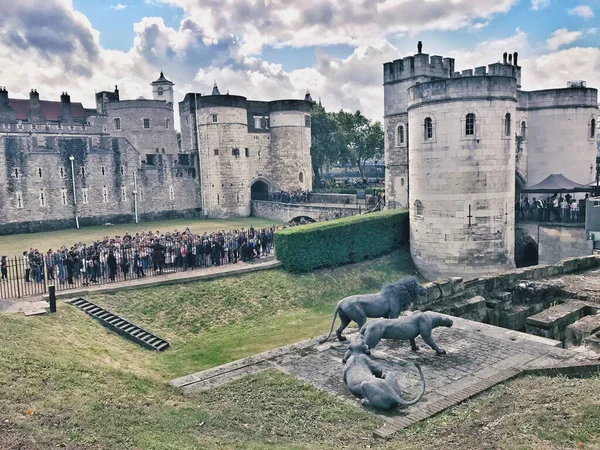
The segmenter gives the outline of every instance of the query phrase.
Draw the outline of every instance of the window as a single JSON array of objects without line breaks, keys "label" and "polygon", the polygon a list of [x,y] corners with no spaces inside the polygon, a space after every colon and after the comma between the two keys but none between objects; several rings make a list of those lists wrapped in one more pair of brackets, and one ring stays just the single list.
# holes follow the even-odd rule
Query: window
[{"label": "window", "polygon": [[212,114],[212,121],[213,123],[217,123],[218,121],[218,115],[216,114]]},{"label": "window", "polygon": [[217,203],[219,206],[220,202],[220,196],[221,195],[217,194]]},{"label": "window", "polygon": [[219,151],[218,149],[214,149],[214,155],[217,156],[219,155]]},{"label": "window", "polygon": [[59,176],[60,178],[64,178],[66,177],[64,168],[62,167],[60,167],[59,170]]},{"label": "window", "polygon": [[239,193],[236,193],[237,201],[238,205],[240,201]]},{"label": "window", "polygon": [[39,194],[39,198],[40,206],[46,206],[46,198],[44,192],[44,190],[42,189]]},{"label": "window", "polygon": [[300,183],[304,183],[304,176],[303,172],[300,172],[299,175],[299,181]]},{"label": "window", "polygon": [[67,197],[67,189],[62,189],[60,190],[61,198],[61,202],[63,206],[67,205],[68,202]]},{"label": "window", "polygon": [[144,195],[143,190],[139,190],[139,198],[140,202],[143,202],[144,198]]},{"label": "window", "polygon": [[107,125],[103,125],[103,131],[101,131],[105,134],[107,134],[108,130]]},{"label": "window", "polygon": [[249,148],[245,148],[245,157],[249,157]]},{"label": "window", "polygon": [[148,118],[143,118],[143,128],[146,129],[150,129],[150,119]]},{"label": "window", "polygon": [[121,175],[124,175],[125,173],[125,166],[120,166],[120,171]]},{"label": "window", "polygon": [[232,156],[237,157],[235,158],[239,158],[240,154],[239,148],[233,148],[232,151]]},{"label": "window", "polygon": [[190,123],[190,118],[188,115],[186,118],[186,124],[189,125]]},{"label": "window", "polygon": [[85,178],[86,174],[85,171],[85,167],[82,167],[81,170],[81,174],[82,178]]},{"label": "window", "polygon": [[34,123],[32,124],[31,125],[31,129],[36,129],[37,127],[38,126]]},{"label": "window", "polygon": [[434,138],[433,137],[433,122],[431,118],[427,116],[424,121],[424,137],[426,140]]},{"label": "window", "polygon": [[171,119],[167,118],[165,120],[165,127],[167,130],[170,129],[170,120]]},{"label": "window", "polygon": [[42,177],[42,172],[43,174],[42,169],[43,168],[38,168],[38,175],[41,179]]},{"label": "window", "polygon": [[161,87],[160,86],[157,90],[158,97],[159,96],[163,96],[164,94],[164,89]]},{"label": "window", "polygon": [[400,182],[401,187],[404,186],[404,178],[402,178],[401,177]]},{"label": "window", "polygon": [[15,168],[14,171],[14,176],[17,180],[20,176],[20,172],[18,168]]},{"label": "window", "polygon": [[527,137],[527,125],[525,121],[522,121],[521,124],[521,135],[522,141],[526,141]]},{"label": "window", "polygon": [[262,129],[262,117],[260,116],[254,116],[254,125],[255,129]]},{"label": "window", "polygon": [[121,201],[126,201],[127,199],[126,188],[125,186],[121,186]]},{"label": "window", "polygon": [[87,188],[83,188],[82,191],[82,203],[84,204],[88,204],[88,190]]},{"label": "window", "polygon": [[116,131],[120,131],[121,129],[121,119],[119,118],[114,118],[114,127]]},{"label": "window", "polygon": [[505,136],[510,137],[511,133],[511,115],[510,113],[506,113],[504,120],[504,134]]},{"label": "window", "polygon": [[174,191],[174,190],[173,186],[169,186],[169,199],[171,200],[175,200]]},{"label": "window", "polygon": [[16,193],[16,206],[18,209],[22,209],[23,207],[23,201],[22,192],[18,191]]},{"label": "window", "polygon": [[397,138],[396,145],[399,146],[404,144],[404,127],[403,125],[399,125],[397,131]]},{"label": "window", "polygon": [[465,135],[470,136],[476,135],[475,134],[475,114],[471,113],[466,114],[465,129]]},{"label": "window", "polygon": [[589,137],[590,139],[594,139],[596,135],[596,122],[594,118],[592,118],[590,122]]},{"label": "window", "polygon": [[421,218],[423,217],[423,213],[424,209],[422,202],[420,200],[416,200],[414,204],[415,208],[415,216]]},{"label": "window", "polygon": [[108,202],[108,190],[106,186],[105,185],[102,189],[102,195],[103,201],[104,203]]}]

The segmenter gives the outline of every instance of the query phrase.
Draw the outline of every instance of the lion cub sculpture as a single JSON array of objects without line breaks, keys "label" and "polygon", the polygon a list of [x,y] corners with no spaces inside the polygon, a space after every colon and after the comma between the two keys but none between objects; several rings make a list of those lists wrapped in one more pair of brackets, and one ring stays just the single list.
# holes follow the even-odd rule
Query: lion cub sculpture
[{"label": "lion cub sculpture", "polygon": [[365,324],[367,317],[372,318],[384,317],[391,318],[397,318],[402,312],[407,310],[419,295],[423,296],[427,294],[427,290],[420,285],[415,277],[411,276],[407,276],[396,282],[392,283],[386,283],[378,293],[372,294],[355,295],[347,297],[339,301],[334,311],[333,318],[330,330],[327,336],[319,342],[321,344],[327,341],[332,333],[336,318],[339,315],[341,323],[336,332],[339,341],[343,341],[347,339],[340,333],[353,321],[357,323],[359,329]]},{"label": "lion cub sculpture", "polygon": [[419,349],[415,342],[415,338],[421,335],[422,339],[439,355],[443,355],[447,352],[438,346],[432,338],[432,329],[442,326],[449,327],[453,326],[453,321],[440,315],[428,312],[417,312],[412,315],[395,319],[377,319],[371,320],[361,327],[360,333],[364,338],[366,345],[371,349],[375,347],[382,338],[398,340],[410,340],[411,350],[416,351]]},{"label": "lion cub sculpture", "polygon": [[361,401],[363,406],[387,410],[399,407],[403,408],[416,404],[423,397],[426,387],[425,380],[420,366],[415,363],[421,382],[421,391],[414,400],[406,401],[401,398],[401,392],[396,374],[390,373],[384,374],[382,368],[369,359],[370,351],[366,344],[362,335],[358,335],[352,340],[348,350],[341,361],[345,364],[344,373],[344,380],[352,394],[364,397]]}]

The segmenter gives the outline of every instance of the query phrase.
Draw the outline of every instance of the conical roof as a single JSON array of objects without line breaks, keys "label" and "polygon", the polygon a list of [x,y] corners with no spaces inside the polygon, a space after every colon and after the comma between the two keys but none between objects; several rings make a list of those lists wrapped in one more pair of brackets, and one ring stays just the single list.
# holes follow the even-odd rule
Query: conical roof
[{"label": "conical roof", "polygon": [[169,84],[173,85],[175,83],[173,83],[169,80],[165,78],[163,73],[161,70],[159,78],[151,83],[152,85],[159,84]]},{"label": "conical roof", "polygon": [[529,186],[521,190],[522,193],[556,193],[579,192],[589,192],[590,187],[575,182],[567,178],[562,174],[551,174],[542,181],[532,186]]},{"label": "conical roof", "polygon": [[213,87],[212,94],[210,95],[221,95],[217,85],[216,80],[215,81]]}]

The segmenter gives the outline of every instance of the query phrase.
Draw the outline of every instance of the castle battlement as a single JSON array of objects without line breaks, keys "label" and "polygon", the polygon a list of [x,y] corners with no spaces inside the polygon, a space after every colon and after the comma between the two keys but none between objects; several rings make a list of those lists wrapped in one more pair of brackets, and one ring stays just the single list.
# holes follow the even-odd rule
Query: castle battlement
[{"label": "castle battlement", "polygon": [[437,55],[429,56],[428,54],[420,53],[414,55],[399,59],[384,64],[384,84],[396,82],[422,76],[436,78],[450,78],[454,72],[454,58],[446,58]]}]

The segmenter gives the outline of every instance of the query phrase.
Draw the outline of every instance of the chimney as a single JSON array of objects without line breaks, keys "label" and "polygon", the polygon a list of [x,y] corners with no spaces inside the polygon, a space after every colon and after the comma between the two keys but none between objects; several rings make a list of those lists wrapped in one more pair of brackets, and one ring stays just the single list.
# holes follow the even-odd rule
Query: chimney
[{"label": "chimney", "polygon": [[36,109],[40,108],[39,95],[39,94],[36,89],[32,89],[30,93],[30,109]]},{"label": "chimney", "polygon": [[67,122],[72,122],[73,118],[72,111],[72,106],[70,101],[70,97],[67,92],[62,92],[61,97],[62,121]]},{"label": "chimney", "polygon": [[512,54],[509,54],[508,57],[508,64],[511,65],[512,65]]},{"label": "chimney", "polygon": [[119,101],[119,92],[118,87],[119,86],[115,85],[115,89],[114,92],[116,101]]},{"label": "chimney", "polygon": [[507,52],[504,52],[503,57],[503,64],[507,64],[507,56],[508,56]]},{"label": "chimney", "polygon": [[518,64],[517,65],[518,52],[514,52],[513,56],[514,55],[513,61],[514,59],[514,65],[517,66]]},{"label": "chimney", "polygon": [[0,105],[8,105],[9,100],[8,97],[8,92],[6,89],[6,87],[0,86]]}]

